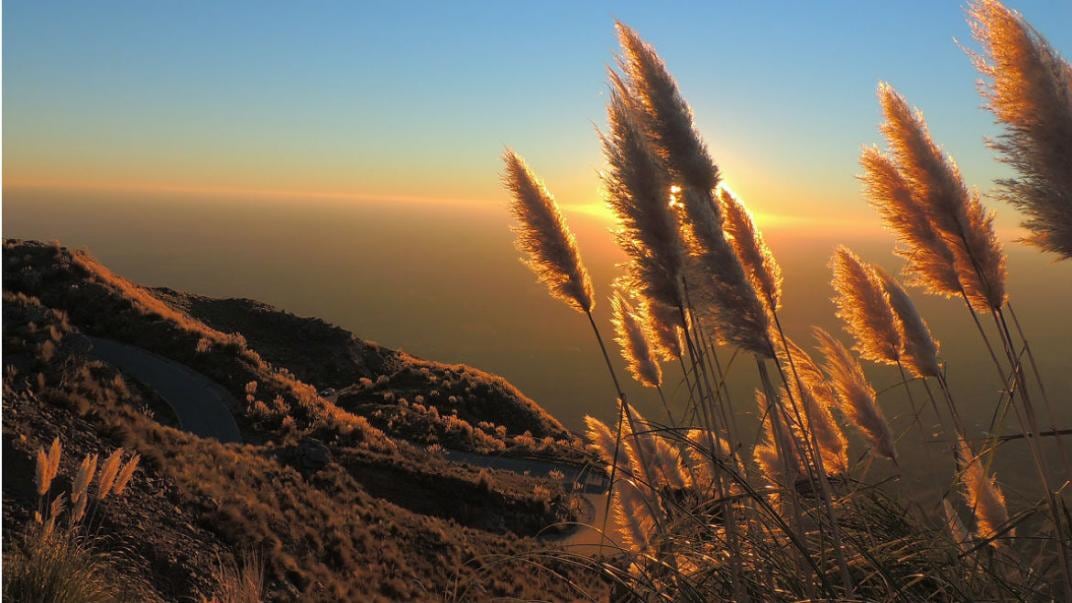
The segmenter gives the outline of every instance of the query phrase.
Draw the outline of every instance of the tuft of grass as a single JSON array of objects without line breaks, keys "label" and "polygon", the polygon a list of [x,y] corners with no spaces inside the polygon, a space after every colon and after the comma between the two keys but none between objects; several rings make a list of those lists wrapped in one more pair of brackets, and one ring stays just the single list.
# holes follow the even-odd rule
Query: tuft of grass
[{"label": "tuft of grass", "polygon": [[218,584],[214,597],[206,601],[209,603],[261,603],[264,599],[265,566],[264,561],[258,554],[252,552],[242,556],[241,561],[232,561],[228,563],[221,562],[216,573]]},{"label": "tuft of grass", "polygon": [[3,597],[5,601],[25,603],[109,603],[123,601],[123,591],[113,578],[117,569],[112,558],[93,546],[93,540],[73,529],[53,530],[34,524],[28,532],[23,546],[14,548],[4,565]]}]

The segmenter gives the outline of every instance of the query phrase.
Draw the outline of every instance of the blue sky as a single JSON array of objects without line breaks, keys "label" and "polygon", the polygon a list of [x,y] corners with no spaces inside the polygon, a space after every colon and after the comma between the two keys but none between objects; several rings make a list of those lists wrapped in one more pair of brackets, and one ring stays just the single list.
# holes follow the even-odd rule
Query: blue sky
[{"label": "blue sky", "polygon": [[[616,52],[613,19],[626,21],[655,46],[678,79],[715,156],[734,188],[762,212],[787,215],[816,214],[816,207],[866,215],[854,177],[860,145],[879,142],[875,83],[885,78],[925,111],[937,140],[956,156],[971,183],[984,188],[1002,171],[981,141],[995,130],[975,90],[976,72],[953,38],[971,44],[961,2],[435,2],[47,2],[15,0],[4,4],[4,185],[39,185],[296,191],[363,196],[499,200],[499,154],[505,144],[522,151],[566,204],[598,203],[599,146],[592,128],[602,125],[606,68]],[[1072,1],[1010,1],[1067,57],[1072,51]]]}]

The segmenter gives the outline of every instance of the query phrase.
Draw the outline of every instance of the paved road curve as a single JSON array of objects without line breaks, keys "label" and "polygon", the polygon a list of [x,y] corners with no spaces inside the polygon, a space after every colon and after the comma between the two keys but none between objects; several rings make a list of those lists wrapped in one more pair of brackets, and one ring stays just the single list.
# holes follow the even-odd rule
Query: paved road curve
[{"label": "paved road curve", "polygon": [[105,339],[90,337],[91,346],[90,355],[110,364],[156,391],[171,407],[177,416],[182,429],[203,437],[211,437],[223,442],[241,442],[241,436],[237,425],[229,409],[237,406],[237,402],[222,386],[186,366],[140,348]]}]

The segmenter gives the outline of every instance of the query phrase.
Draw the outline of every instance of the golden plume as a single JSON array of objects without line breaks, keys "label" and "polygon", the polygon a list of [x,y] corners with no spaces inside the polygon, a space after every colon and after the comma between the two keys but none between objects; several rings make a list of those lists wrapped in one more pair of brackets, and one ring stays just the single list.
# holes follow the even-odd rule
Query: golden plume
[{"label": "golden plume", "polygon": [[995,548],[1005,543],[999,537],[1014,536],[1016,530],[1012,529],[1002,532],[1008,525],[1009,518],[1004,495],[996,481],[996,477],[988,476],[981,460],[974,455],[969,445],[963,438],[959,438],[958,446],[961,468],[961,477],[964,487],[965,498],[976,519],[976,535],[982,539],[996,538],[991,542]]},{"label": "golden plume", "polygon": [[816,327],[813,331],[825,360],[824,367],[830,379],[837,396],[838,405],[843,415],[864,435],[875,453],[895,461],[897,457],[893,437],[883,413],[877,404],[875,391],[868,381],[859,363],[846,347],[824,330]]},{"label": "golden plume", "polygon": [[897,324],[901,335],[902,347],[901,361],[912,374],[918,377],[939,377],[941,373],[938,361],[939,343],[932,335],[927,325],[908,294],[892,276],[880,268],[875,268],[885,290],[892,309],[897,319]]},{"label": "golden plume", "polygon": [[681,359],[685,345],[683,340],[684,334],[679,308],[674,308],[645,299],[641,303],[641,314],[647,317],[649,329],[652,334],[651,342],[656,355],[664,361]]},{"label": "golden plume", "polygon": [[654,303],[676,308],[684,306],[680,281],[684,258],[677,217],[669,204],[670,186],[661,163],[655,155],[638,121],[633,99],[616,74],[610,72],[611,92],[608,107],[609,132],[601,137],[603,149],[610,168],[602,176],[608,200],[618,219],[617,242],[630,258],[627,288]]},{"label": "golden plume", "polygon": [[616,340],[620,347],[622,356],[631,375],[644,387],[658,388],[662,381],[662,373],[651,343],[652,336],[648,328],[650,322],[649,317],[640,315],[625,299],[620,293],[616,292],[611,296],[612,315],[611,319],[616,333]]},{"label": "golden plume", "polygon": [[[631,99],[632,114],[642,120],[644,133],[680,189],[676,195],[683,207],[687,225],[686,233],[692,255],[688,262],[686,279],[690,288],[692,305],[702,315],[709,315],[715,323],[719,337],[724,341],[769,358],[775,356],[768,337],[768,319],[766,311],[735,252],[725,237],[721,212],[713,193],[721,177],[693,123],[691,112],[678,91],[676,83],[655,51],[630,28],[618,22],[617,29],[624,56],[620,64],[628,79],[627,84],[612,72],[611,79],[617,95]],[[669,199],[670,187],[664,186],[663,204]]]},{"label": "golden plume", "polygon": [[755,227],[754,222],[748,210],[726,187],[721,186],[719,192],[724,218],[724,230],[731,238],[731,243],[745,271],[750,277],[754,286],[762,295],[763,300],[768,304],[770,312],[780,308],[782,291],[782,276],[781,269],[761,234]]},{"label": "golden plume", "polygon": [[121,466],[123,449],[118,447],[112,454],[107,457],[101,468],[98,480],[98,500],[106,499],[110,493],[117,477]]},{"label": "golden plume", "polygon": [[[623,437],[619,442],[615,433],[605,424],[592,416],[585,416],[584,420],[587,428],[586,435],[590,443],[590,448],[595,451],[606,466],[608,476],[616,464],[618,472],[629,472],[629,464],[628,460],[630,456],[629,444]],[[617,448],[617,460],[613,457]]]},{"label": "golden plume", "polygon": [[953,254],[941,236],[932,225],[925,210],[913,196],[908,186],[891,159],[871,146],[863,151],[860,162],[865,171],[863,177],[872,205],[878,209],[886,225],[896,234],[897,242],[895,253],[906,260],[904,271],[913,285],[921,286],[931,293],[947,297],[960,295],[962,290],[956,268]]},{"label": "golden plume", "polygon": [[648,498],[643,494],[638,486],[627,480],[621,480],[615,484],[612,495],[614,499],[613,506],[614,518],[624,547],[634,552],[643,552],[648,548],[655,525],[652,509],[648,505]]},{"label": "golden plume", "polygon": [[528,167],[520,156],[508,149],[503,156],[506,167],[504,182],[513,195],[512,211],[520,223],[515,229],[518,249],[527,255],[526,263],[546,286],[554,297],[564,301],[577,311],[589,312],[594,308],[593,290],[589,275],[581,260],[575,239],[551,194]]},{"label": "golden plume", "polygon": [[[715,433],[702,429],[695,428],[687,431],[686,435],[689,445],[685,461],[702,490],[706,490],[712,486],[720,469],[713,456],[725,462],[730,462],[732,455],[732,451],[727,443]],[[712,441],[717,450],[710,450]]]},{"label": "golden plume", "polygon": [[[848,443],[840,426],[834,418],[831,409],[837,405],[837,397],[834,390],[819,367],[808,353],[793,341],[788,339],[788,356],[785,350],[778,351],[782,361],[788,368],[788,360],[791,355],[796,374],[800,379],[800,385],[793,379],[789,380],[795,401],[802,402],[804,407],[801,414],[804,425],[793,425],[801,441],[810,441],[813,434],[819,446],[819,455],[828,474],[846,472],[848,468]],[[783,405],[787,408],[791,408],[790,401],[783,396]]]},{"label": "golden plume", "polygon": [[882,130],[888,140],[897,167],[913,196],[924,209],[934,229],[939,232],[953,254],[958,278],[970,303],[976,310],[985,311],[1000,307],[1005,301],[1006,260],[993,226],[993,213],[983,208],[976,193],[968,190],[955,163],[944,155],[931,138],[922,114],[911,109],[906,101],[889,84],[881,83],[879,87],[879,97],[886,120],[882,125]]},{"label": "golden plume", "polygon": [[831,262],[834,277],[832,283],[835,293],[834,301],[837,307],[837,316],[843,320],[845,329],[857,340],[855,348],[863,358],[881,363],[895,364],[899,361],[902,343],[895,316],[889,302],[888,296],[876,272],[847,247],[838,246]]},{"label": "golden plume", "polygon": [[116,496],[122,495],[138,466],[140,461],[140,454],[135,453],[124,465],[116,479],[113,491]]},{"label": "golden plume", "polygon": [[654,49],[640,38],[630,27],[618,22],[616,27],[620,44],[625,52],[620,65],[628,76],[631,91],[637,99],[637,103],[645,118],[646,128],[661,156],[667,163],[674,177],[683,188],[692,188],[702,191],[712,191],[719,183],[719,173],[693,123],[691,111],[679,92],[676,82]]},{"label": "golden plume", "polygon": [[1019,177],[999,180],[1003,198],[1025,213],[1027,218],[1023,225],[1033,233],[1026,240],[1045,251],[1053,252],[1064,258],[1072,258],[1072,142],[1072,67],[1020,14],[1009,9],[997,0],[977,0],[970,6],[969,15],[974,36],[982,44],[984,56],[972,55],[976,66],[989,81],[982,89],[988,107],[1005,127],[1005,132],[990,144],[1017,173]]}]

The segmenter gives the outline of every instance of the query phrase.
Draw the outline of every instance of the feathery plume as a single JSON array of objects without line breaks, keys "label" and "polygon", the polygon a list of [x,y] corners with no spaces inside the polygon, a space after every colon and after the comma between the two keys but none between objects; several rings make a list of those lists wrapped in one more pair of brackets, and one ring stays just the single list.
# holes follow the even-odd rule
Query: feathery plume
[{"label": "feathery plume", "polygon": [[98,480],[98,500],[105,500],[111,492],[112,487],[118,474],[121,465],[123,449],[118,447],[113,453],[108,456],[101,468]]},{"label": "feathery plume", "polygon": [[658,158],[654,155],[637,119],[633,102],[620,79],[611,72],[611,97],[608,107],[609,133],[601,136],[604,152],[610,169],[602,175],[608,201],[618,218],[619,228],[616,237],[620,247],[630,256],[628,289],[634,291],[653,302],[675,308],[684,306],[680,284],[683,256],[677,217],[669,203],[670,187]]},{"label": "feathery plume", "polygon": [[48,454],[43,449],[39,448],[36,455],[35,472],[35,478],[34,478],[38,496],[42,496],[50,490],[51,482],[50,463]]},{"label": "feathery plume", "polygon": [[969,17],[974,35],[983,47],[983,56],[971,53],[979,72],[990,80],[981,90],[989,108],[1006,129],[991,145],[1001,156],[1001,160],[1013,167],[1020,176],[999,181],[1003,198],[1026,214],[1027,218],[1023,225],[1033,232],[1027,241],[1045,251],[1056,253],[1063,259],[1072,258],[1072,67],[1020,14],[1009,9],[997,0],[978,0],[969,7]]},{"label": "feathery plume", "polygon": [[723,340],[768,358],[774,355],[767,334],[767,315],[734,250],[725,238],[720,210],[713,194],[720,180],[719,173],[693,123],[691,111],[678,91],[676,83],[655,51],[627,26],[617,22],[618,37],[625,54],[620,66],[628,77],[628,85],[612,73],[612,81],[620,95],[633,99],[632,105],[643,121],[643,130],[673,178],[678,182],[693,256],[689,261],[687,281],[697,291],[692,304],[702,313],[710,313]]},{"label": "feathery plume", "polygon": [[877,404],[875,391],[868,381],[859,363],[846,347],[824,330],[817,327],[812,329],[825,360],[824,367],[831,380],[841,412],[864,436],[874,451],[885,458],[896,461],[897,457],[893,437],[883,413]]},{"label": "feathery plume", "polygon": [[55,498],[49,506],[48,517],[44,525],[43,537],[48,538],[52,533],[59,517],[62,513],[66,505],[65,494],[61,494]]},{"label": "feathery plume", "polygon": [[932,225],[926,211],[912,195],[911,190],[890,158],[874,147],[864,149],[860,161],[865,171],[862,178],[866,185],[872,205],[878,209],[882,218],[890,230],[896,234],[897,242],[895,253],[906,260],[904,271],[911,284],[923,287],[930,293],[947,297],[960,295],[962,291],[953,254],[944,240]]},{"label": "feathery plume", "polygon": [[38,495],[42,496],[49,491],[52,482],[58,474],[60,460],[62,452],[62,446],[58,437],[55,437],[47,453],[43,449],[39,448],[36,455],[35,474],[35,483]]},{"label": "feathery plume", "polygon": [[631,375],[644,387],[658,387],[662,381],[662,373],[650,342],[652,338],[647,326],[650,322],[647,316],[641,316],[624,298],[620,293],[616,292],[611,296],[612,321],[623,358]]},{"label": "feathery plume", "polygon": [[993,227],[993,213],[983,208],[976,193],[968,190],[955,163],[946,158],[931,138],[922,114],[911,109],[905,100],[889,84],[881,83],[879,87],[879,97],[886,120],[881,128],[889,142],[895,161],[904,181],[908,183],[913,196],[924,209],[933,227],[939,232],[953,254],[959,281],[972,306],[980,312],[1000,307],[1005,302],[1005,257]]},{"label": "feathery plume", "polygon": [[937,357],[939,350],[939,344],[932,335],[927,325],[908,294],[894,278],[885,271],[876,267],[875,270],[879,277],[887,294],[890,305],[897,319],[897,323],[903,345],[901,359],[904,365],[916,377],[939,377],[941,373]]},{"label": "feathery plume", "polygon": [[98,458],[98,454],[88,454],[82,460],[71,488],[71,501],[73,506],[70,521],[72,525],[78,522],[83,516],[88,500],[88,489],[96,472]]},{"label": "feathery plume", "polygon": [[[629,457],[628,444],[624,437],[616,444],[616,434],[605,424],[592,416],[585,416],[584,420],[587,428],[586,434],[592,448],[606,465],[606,470],[609,475],[616,464],[618,471],[628,472],[628,461]],[[617,460],[613,457],[617,448]]]},{"label": "feathery plume", "polygon": [[770,404],[764,393],[758,390],[754,394],[760,417],[765,417],[762,422],[763,438],[754,448],[753,455],[757,464],[764,476],[772,485],[789,487],[796,482],[797,477],[805,473],[802,457],[793,439],[778,435],[787,433],[786,426],[778,408]]},{"label": "feathery plume", "polygon": [[719,195],[722,205],[724,219],[724,230],[731,238],[731,243],[745,271],[750,277],[755,288],[760,292],[772,312],[780,308],[781,302],[782,273],[778,264],[762,235],[755,227],[753,219],[747,209],[729,190],[726,186],[722,185],[719,189]]},{"label": "feathery plume", "polygon": [[971,549],[970,539],[970,535],[952,504],[947,498],[943,498],[943,507],[946,518],[946,525],[952,538],[962,552],[966,552]]},{"label": "feathery plume", "polygon": [[655,523],[651,510],[648,506],[648,500],[636,485],[626,479],[616,483],[614,487],[614,501],[613,508],[615,519],[622,541],[623,546],[635,552],[642,552],[648,548]]},{"label": "feathery plume", "polygon": [[520,224],[514,230],[517,235],[517,248],[528,256],[527,263],[541,282],[546,285],[553,296],[580,312],[590,312],[594,307],[593,290],[589,275],[581,260],[575,239],[551,194],[528,167],[520,156],[508,149],[503,156],[506,167],[504,183],[514,196],[512,210]]},{"label": "feathery plume", "polygon": [[635,96],[644,115],[648,132],[661,156],[667,163],[675,179],[684,187],[707,191],[713,190],[719,183],[719,173],[694,125],[691,110],[680,94],[675,80],[653,48],[639,37],[634,30],[619,22],[615,25],[624,54],[621,66],[628,76],[631,91]]},{"label": "feathery plume", "polygon": [[88,496],[83,496],[76,501],[72,495],[72,508],[69,517],[69,525],[73,526],[79,522],[84,516],[88,502]]},{"label": "feathery plume", "polygon": [[653,462],[660,477],[660,483],[664,484],[673,489],[682,490],[691,486],[691,480],[679,449],[665,439],[653,436],[654,447],[656,452]]},{"label": "feathery plume", "polygon": [[[728,444],[716,434],[703,429],[695,428],[687,431],[686,436],[690,443],[685,460],[702,489],[708,488],[714,483],[719,467],[712,456],[728,461],[732,456],[732,452]],[[710,450],[711,442],[715,444],[716,450]]]},{"label": "feathery plume", "polygon": [[[791,340],[787,340],[790,354],[800,380],[799,386],[794,379],[790,383],[795,399],[802,402],[806,410],[802,415],[805,425],[795,427],[802,441],[810,441],[810,437],[813,433],[819,446],[819,454],[828,473],[844,473],[848,468],[848,443],[840,426],[834,418],[830,409],[837,405],[837,398],[834,390],[819,367],[807,352]],[[787,363],[788,357],[785,350],[780,350],[780,355],[783,362]],[[789,404],[788,400],[783,395],[783,405]]]},{"label": "feathery plume", "polygon": [[836,250],[831,262],[834,277],[832,283],[835,293],[834,301],[838,309],[836,314],[844,323],[845,328],[856,340],[855,348],[864,358],[880,363],[895,364],[899,361],[902,344],[900,333],[886,292],[877,274],[854,253],[846,247],[840,245]]},{"label": "feathery plume", "polygon": [[[652,424],[637,411],[634,405],[628,405],[629,416],[623,421],[623,435],[630,438],[630,445],[627,450],[633,475],[647,485],[654,487],[665,481],[667,477],[663,472],[665,459],[661,459],[656,434],[652,433]],[[641,431],[638,433],[633,430],[634,426]],[[619,411],[623,409],[619,400]]]},{"label": "feathery plume", "polygon": [[80,498],[86,494],[96,472],[98,458],[98,454],[87,454],[82,461],[71,488],[72,498]]},{"label": "feathery plume", "polygon": [[140,454],[135,453],[124,465],[116,479],[113,491],[116,496],[122,495],[138,466],[140,461]]},{"label": "feathery plume", "polygon": [[641,314],[648,318],[648,327],[652,335],[651,343],[654,351],[659,358],[666,361],[675,360],[682,357],[684,346],[683,339],[684,333],[680,316],[680,310],[645,299],[641,303]]},{"label": "feathery plume", "polygon": [[683,194],[687,229],[692,255],[689,260],[687,275],[689,286],[694,288],[693,302],[701,319],[709,319],[714,322],[717,335],[720,340],[768,358],[775,357],[769,334],[770,326],[767,309],[746,274],[737,255],[725,237],[722,227],[721,213],[712,195],[688,189]]},{"label": "feathery plume", "polygon": [[[963,438],[959,438],[958,445],[961,467],[961,478],[963,482],[966,501],[975,515],[977,536],[982,539],[988,539],[997,536],[1009,521],[1005,498],[996,481],[996,477],[988,476],[979,458],[974,455],[969,445]],[[1015,536],[1015,530],[1011,529],[1001,536]],[[999,539],[995,539],[991,543],[996,547],[1004,543]]]},{"label": "feathery plume", "polygon": [[49,471],[51,478],[49,479],[54,479],[58,474],[62,451],[62,446],[59,437],[56,436],[50,446],[48,458],[49,458]]}]

